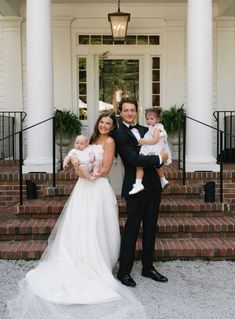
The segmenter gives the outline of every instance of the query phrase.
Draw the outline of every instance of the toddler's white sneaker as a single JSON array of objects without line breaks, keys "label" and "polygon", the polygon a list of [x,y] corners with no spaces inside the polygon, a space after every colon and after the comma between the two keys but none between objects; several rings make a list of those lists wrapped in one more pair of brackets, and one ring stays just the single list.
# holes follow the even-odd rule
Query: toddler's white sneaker
[{"label": "toddler's white sneaker", "polygon": [[161,179],[161,184],[163,190],[168,184],[169,186],[169,181],[164,178]]},{"label": "toddler's white sneaker", "polygon": [[132,189],[129,193],[129,195],[133,195],[140,192],[144,190],[144,187],[142,183],[135,183],[134,185],[133,183],[133,187]]}]

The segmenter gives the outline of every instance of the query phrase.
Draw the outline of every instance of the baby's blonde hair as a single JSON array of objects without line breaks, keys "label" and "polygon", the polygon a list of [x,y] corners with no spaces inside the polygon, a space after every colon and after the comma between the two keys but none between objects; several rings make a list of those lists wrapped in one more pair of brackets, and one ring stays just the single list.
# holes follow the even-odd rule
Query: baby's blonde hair
[{"label": "baby's blonde hair", "polygon": [[88,145],[89,141],[89,138],[87,136],[83,135],[77,135],[75,141],[75,142],[79,139],[81,141],[83,141],[87,143]]}]

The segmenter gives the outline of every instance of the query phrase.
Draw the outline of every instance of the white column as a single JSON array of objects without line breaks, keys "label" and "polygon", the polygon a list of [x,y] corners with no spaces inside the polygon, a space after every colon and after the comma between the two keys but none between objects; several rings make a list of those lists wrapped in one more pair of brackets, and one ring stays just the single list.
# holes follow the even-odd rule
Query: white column
[{"label": "white column", "polygon": [[[234,50],[235,46],[234,27],[235,21],[234,17],[220,17],[216,19],[216,24],[217,28],[216,37],[216,50],[217,54],[216,56],[217,70],[216,74],[217,92],[217,110],[225,111],[230,110],[234,110],[235,94],[234,82],[235,76],[235,69]],[[223,128],[223,122],[222,125]]]},{"label": "white column", "polygon": [[[72,48],[71,39],[71,24],[74,18],[70,17],[57,17],[53,19],[53,55],[54,93],[54,107],[57,109],[64,109],[73,110],[72,105],[72,65],[71,46]],[[63,45],[60,44],[63,43]]]},{"label": "white column", "polygon": [[3,19],[3,42],[4,44],[3,57],[4,85],[4,99],[3,110],[22,111],[22,71],[21,64],[22,66],[21,37],[21,32],[22,18],[16,17],[7,17]]},{"label": "white column", "polygon": [[[27,126],[30,126],[53,116],[53,87],[52,64],[51,16],[51,0],[27,0],[26,15],[26,35],[27,57]],[[52,121],[49,121],[28,131],[27,138],[27,157],[24,162],[23,173],[35,171],[42,172],[52,172]]]},{"label": "white column", "polygon": [[[187,42],[188,66],[188,100],[187,115],[207,124],[212,125],[212,118],[213,114],[212,105],[212,61],[212,0],[188,0],[188,19]],[[215,171],[219,168],[213,155],[212,135],[213,133],[211,129],[191,120],[187,120],[187,134],[186,157],[186,171],[194,171],[198,170]]]}]

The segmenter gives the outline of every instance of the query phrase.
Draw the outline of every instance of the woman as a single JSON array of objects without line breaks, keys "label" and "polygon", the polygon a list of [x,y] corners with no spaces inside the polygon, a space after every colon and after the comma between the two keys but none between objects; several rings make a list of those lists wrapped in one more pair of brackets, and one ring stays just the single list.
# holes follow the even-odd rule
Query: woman
[{"label": "woman", "polygon": [[110,186],[106,176],[111,168],[115,152],[115,143],[111,136],[116,127],[115,113],[105,112],[100,115],[95,125],[94,132],[90,141],[95,152],[102,153],[103,159],[100,177],[93,181],[80,178],[74,188],[49,239],[48,247],[43,255],[36,268],[28,272],[19,285],[19,295],[7,304],[11,318],[28,319],[62,319],[83,318],[87,319],[114,318],[145,318],[143,307],[126,288],[122,287],[115,279],[112,274],[112,268],[116,263],[119,252],[120,238],[116,198]]}]

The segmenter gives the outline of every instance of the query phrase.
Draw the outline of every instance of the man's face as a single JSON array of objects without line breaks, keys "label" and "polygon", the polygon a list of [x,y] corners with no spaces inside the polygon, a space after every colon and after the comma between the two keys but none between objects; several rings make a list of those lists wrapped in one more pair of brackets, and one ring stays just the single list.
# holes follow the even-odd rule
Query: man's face
[{"label": "man's face", "polygon": [[123,121],[128,124],[134,124],[136,120],[137,114],[136,109],[134,104],[130,103],[124,103],[122,106],[122,112],[121,110],[120,115]]}]

